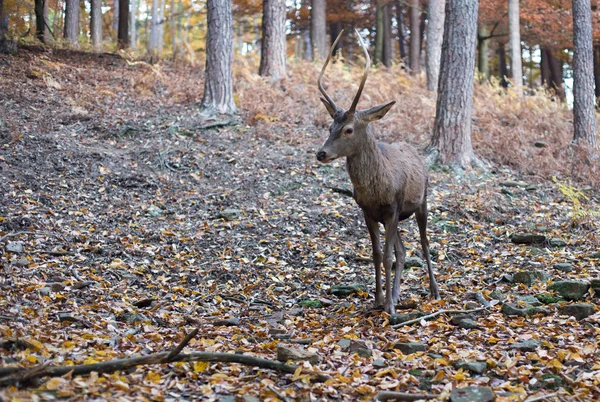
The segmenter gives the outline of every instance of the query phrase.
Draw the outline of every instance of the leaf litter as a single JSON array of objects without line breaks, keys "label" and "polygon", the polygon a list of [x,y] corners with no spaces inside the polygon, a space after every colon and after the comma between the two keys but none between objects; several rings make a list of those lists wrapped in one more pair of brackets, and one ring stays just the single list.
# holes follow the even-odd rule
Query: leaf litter
[{"label": "leaf litter", "polygon": [[[297,362],[299,370],[292,374],[223,362],[174,362],[88,376],[69,375],[15,384],[0,390],[3,399],[89,398],[145,400],[260,400],[371,399],[381,390],[450,398],[452,389],[470,386],[491,388],[499,400],[523,400],[546,395],[557,400],[592,400],[600,398],[600,366],[597,361],[599,320],[597,312],[579,320],[560,313],[565,305],[586,303],[595,309],[600,245],[597,222],[590,218],[573,226],[573,202],[550,180],[499,168],[458,177],[443,171],[431,171],[429,233],[442,301],[429,300],[424,270],[419,267],[420,250],[416,225],[411,221],[401,224],[402,236],[415,265],[405,270],[398,313],[435,314],[410,325],[392,325],[387,314],[371,311],[373,284],[370,243],[358,206],[342,190],[351,188],[342,162],[319,165],[313,155],[323,135],[313,124],[294,138],[294,123],[265,119],[259,125],[239,124],[200,129],[196,111],[202,75],[180,66],[149,68],[106,57],[46,52],[31,48],[1,64],[2,146],[0,153],[0,261],[3,269],[0,314],[2,368],[91,364],[173,350],[194,327],[200,330],[183,352],[239,353],[276,361],[278,346],[291,347],[318,356],[318,362]],[[547,284],[561,280],[580,280],[593,286],[576,301],[566,301]],[[475,327],[461,328],[461,320],[439,310],[470,310]],[[515,244],[510,239],[515,233],[545,236],[541,244]],[[598,191],[589,187],[584,207],[598,211]],[[333,286],[363,284],[346,296],[332,294]],[[545,272],[526,283],[514,282],[515,273]],[[313,380],[309,371],[323,372],[332,378],[321,383]],[[541,306],[525,296],[558,302]],[[559,263],[572,265],[569,272],[554,268]],[[514,305],[516,314],[505,314],[506,305]]]}]

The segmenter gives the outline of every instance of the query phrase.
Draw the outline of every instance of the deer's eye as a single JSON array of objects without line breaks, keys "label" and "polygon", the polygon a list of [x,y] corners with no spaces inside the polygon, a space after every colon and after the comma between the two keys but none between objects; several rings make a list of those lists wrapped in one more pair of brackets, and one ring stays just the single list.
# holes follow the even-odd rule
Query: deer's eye
[{"label": "deer's eye", "polygon": [[353,128],[349,127],[344,130],[344,134],[349,135],[351,135],[353,132]]}]

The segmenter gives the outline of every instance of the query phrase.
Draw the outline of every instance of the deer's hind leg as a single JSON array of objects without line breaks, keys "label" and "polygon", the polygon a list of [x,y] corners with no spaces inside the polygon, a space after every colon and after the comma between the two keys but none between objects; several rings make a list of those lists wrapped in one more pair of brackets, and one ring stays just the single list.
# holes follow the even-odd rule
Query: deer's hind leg
[{"label": "deer's hind leg", "polygon": [[420,234],[420,238],[424,256],[425,256],[426,260],[429,278],[430,286],[430,293],[432,297],[436,299],[440,299],[439,291],[438,287],[431,264],[431,260],[429,250],[429,244],[426,231],[427,227],[427,216],[428,212],[427,207],[427,201],[425,197],[423,204],[415,213],[415,218],[416,218]]},{"label": "deer's hind leg", "polygon": [[382,257],[379,223],[368,217],[365,212],[364,217],[372,243],[373,256],[373,260],[375,268],[376,280],[375,303],[375,307],[380,307],[384,305],[384,297],[382,287],[381,269]]},{"label": "deer's hind leg", "polygon": [[396,305],[399,299],[399,287],[401,278],[402,278],[405,262],[406,251],[402,240],[400,236],[400,231],[397,231],[396,240],[394,248],[395,252],[394,275],[394,282],[392,294],[393,304]]}]

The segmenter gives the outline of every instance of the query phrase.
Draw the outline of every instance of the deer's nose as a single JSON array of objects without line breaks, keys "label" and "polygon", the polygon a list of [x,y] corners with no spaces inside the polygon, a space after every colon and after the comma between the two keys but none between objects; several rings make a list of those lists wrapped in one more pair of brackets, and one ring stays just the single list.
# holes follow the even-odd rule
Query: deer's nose
[{"label": "deer's nose", "polygon": [[319,151],[318,151],[316,156],[318,161],[322,161],[321,162],[325,160],[327,155],[325,151],[321,150]]}]

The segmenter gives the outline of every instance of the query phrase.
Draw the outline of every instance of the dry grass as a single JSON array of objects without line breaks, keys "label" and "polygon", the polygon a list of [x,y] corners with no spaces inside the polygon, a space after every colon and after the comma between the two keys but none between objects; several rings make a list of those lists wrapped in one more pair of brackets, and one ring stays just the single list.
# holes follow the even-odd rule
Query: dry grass
[{"label": "dry grass", "polygon": [[[592,159],[590,151],[571,146],[573,132],[571,111],[563,104],[554,101],[550,95],[542,92],[519,99],[512,92],[504,90],[494,84],[476,84],[473,132],[473,141],[476,155],[499,166],[507,166],[526,174],[548,178],[555,176],[570,178],[587,185],[600,186],[600,161]],[[296,143],[303,139],[314,141],[315,132],[321,139],[326,136],[330,119],[320,101],[316,83],[320,65],[302,61],[289,63],[289,78],[274,84],[256,75],[258,60],[237,58],[235,69],[235,88],[241,108],[248,124],[258,125],[260,134],[268,136],[280,136]],[[372,69],[359,106],[366,107],[392,100],[398,102],[383,120],[376,125],[376,131],[381,139],[387,141],[404,140],[423,147],[429,142],[435,115],[435,94],[427,91],[422,77],[410,77],[400,66],[390,68]],[[362,71],[362,64],[350,65],[338,62],[330,66],[326,74],[325,87],[339,105],[348,107],[357,89]],[[544,147],[536,147],[535,142],[544,142]]]}]

